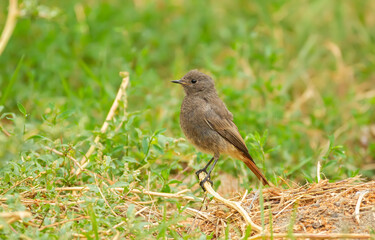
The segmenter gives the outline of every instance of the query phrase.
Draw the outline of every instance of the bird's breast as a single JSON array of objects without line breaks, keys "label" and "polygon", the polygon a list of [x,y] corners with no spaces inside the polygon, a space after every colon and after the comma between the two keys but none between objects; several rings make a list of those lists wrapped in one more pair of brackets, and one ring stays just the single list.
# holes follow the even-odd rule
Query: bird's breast
[{"label": "bird's breast", "polygon": [[203,99],[197,99],[185,98],[182,105],[181,109],[180,118],[180,122],[181,128],[186,138],[202,152],[211,153],[226,151],[228,143],[222,136],[210,127],[205,119],[207,111],[209,111],[210,107],[208,103]]}]

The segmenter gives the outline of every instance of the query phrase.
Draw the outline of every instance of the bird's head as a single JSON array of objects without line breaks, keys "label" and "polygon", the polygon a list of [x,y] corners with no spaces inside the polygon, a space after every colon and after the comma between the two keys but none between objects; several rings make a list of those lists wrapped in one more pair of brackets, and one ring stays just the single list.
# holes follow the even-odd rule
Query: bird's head
[{"label": "bird's head", "polygon": [[181,80],[175,80],[171,82],[176,83],[177,83],[182,85],[186,94],[188,95],[197,94],[206,94],[212,92],[216,92],[214,83],[213,79],[209,76],[197,70],[191,70],[180,79]]}]

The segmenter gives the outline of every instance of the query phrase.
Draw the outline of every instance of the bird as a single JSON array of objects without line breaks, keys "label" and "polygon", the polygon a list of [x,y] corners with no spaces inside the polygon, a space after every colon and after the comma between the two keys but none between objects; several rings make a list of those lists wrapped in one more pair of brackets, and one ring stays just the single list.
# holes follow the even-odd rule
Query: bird
[{"label": "bird", "polygon": [[[199,183],[204,191],[204,183],[208,181],[212,184],[210,175],[216,164],[221,154],[225,154],[244,162],[262,183],[264,185],[270,185],[268,181],[261,171],[256,165],[248,150],[247,146],[241,136],[237,127],[233,121],[233,115],[227,108],[225,104],[220,98],[217,93],[213,79],[209,76],[197,70],[192,70],[187,73],[179,80],[170,81],[182,85],[185,95],[181,105],[180,118],[180,126],[188,141],[192,143],[199,151],[213,155],[205,167],[195,172],[199,179],[200,172],[204,172],[208,175]],[[207,169],[212,163],[212,165],[207,173]]]}]

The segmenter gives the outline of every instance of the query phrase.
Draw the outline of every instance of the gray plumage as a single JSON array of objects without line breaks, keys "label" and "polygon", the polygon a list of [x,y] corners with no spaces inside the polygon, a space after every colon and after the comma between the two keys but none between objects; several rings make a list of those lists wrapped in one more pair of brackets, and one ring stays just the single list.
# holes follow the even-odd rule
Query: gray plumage
[{"label": "gray plumage", "polygon": [[[235,158],[242,160],[254,173],[262,182],[265,186],[268,182],[262,173],[256,166],[236,126],[233,121],[233,116],[224,103],[219,97],[216,91],[213,79],[209,76],[196,70],[191,70],[182,79],[172,82],[182,84],[186,95],[182,103],[180,117],[180,125],[187,139],[201,151],[214,155],[215,163],[221,154],[227,154]],[[203,169],[206,170],[207,166]]]}]

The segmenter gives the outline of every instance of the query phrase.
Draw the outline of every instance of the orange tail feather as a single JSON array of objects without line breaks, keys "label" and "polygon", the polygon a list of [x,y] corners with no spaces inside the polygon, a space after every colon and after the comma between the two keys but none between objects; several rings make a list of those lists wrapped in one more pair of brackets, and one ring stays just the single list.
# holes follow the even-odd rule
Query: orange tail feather
[{"label": "orange tail feather", "polygon": [[243,159],[243,161],[250,169],[258,178],[262,183],[264,185],[269,185],[271,186],[267,179],[266,178],[262,173],[260,170],[252,160],[245,158],[247,159]]}]

